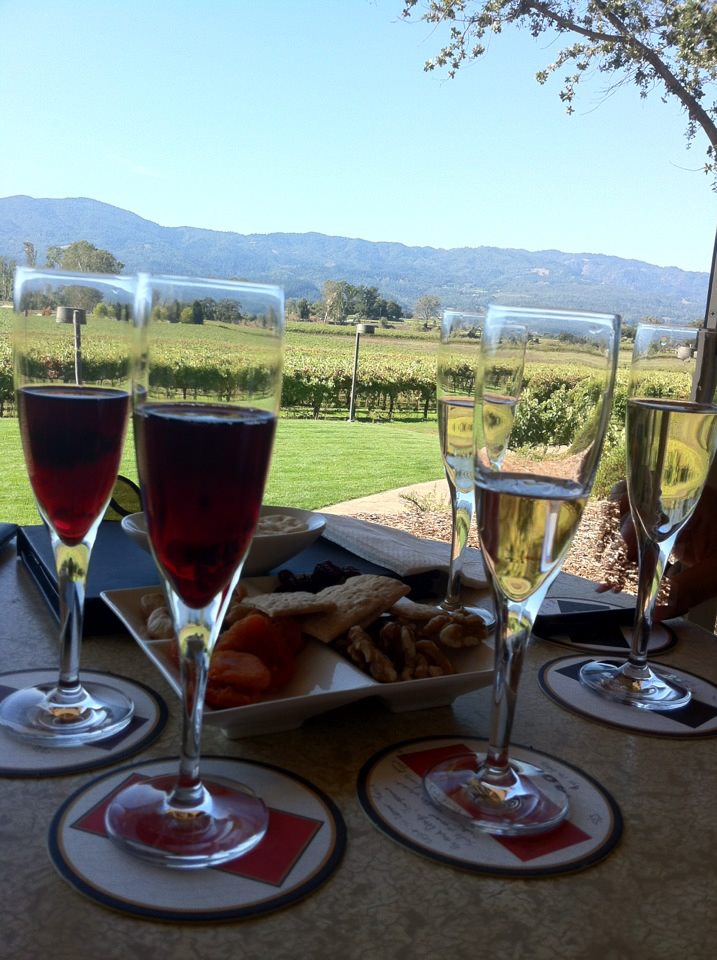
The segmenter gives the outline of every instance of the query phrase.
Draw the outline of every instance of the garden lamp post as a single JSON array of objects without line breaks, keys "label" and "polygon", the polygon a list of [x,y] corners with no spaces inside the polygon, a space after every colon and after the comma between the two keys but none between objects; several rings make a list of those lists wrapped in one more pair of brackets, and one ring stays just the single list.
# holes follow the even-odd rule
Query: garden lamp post
[{"label": "garden lamp post", "polygon": [[362,334],[367,335],[373,335],[375,331],[374,325],[361,323],[356,325],[356,333],[354,359],[349,411],[348,422],[354,422],[355,401],[357,381],[358,362],[359,356],[360,338]]}]

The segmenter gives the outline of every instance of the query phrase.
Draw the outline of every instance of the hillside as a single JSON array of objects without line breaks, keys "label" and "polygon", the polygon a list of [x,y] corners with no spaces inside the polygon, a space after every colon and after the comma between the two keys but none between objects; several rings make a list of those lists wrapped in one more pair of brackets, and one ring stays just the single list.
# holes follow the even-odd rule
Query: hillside
[{"label": "hillside", "polygon": [[620,312],[631,323],[648,314],[690,322],[703,317],[709,275],[598,254],[536,251],[490,247],[442,249],[328,236],[316,233],[241,234],[190,227],[164,227],[122,209],[88,198],[44,199],[16,196],[0,198],[0,254],[23,263],[23,241],[33,242],[42,263],[47,247],[83,239],[110,251],[124,263],[127,272],[139,270],[243,278],[283,284],[287,297],[318,299],[324,280],[335,279],[378,288],[382,295],[409,308],[424,293],[437,294],[443,305],[473,310],[493,300],[526,305],[545,305]]}]

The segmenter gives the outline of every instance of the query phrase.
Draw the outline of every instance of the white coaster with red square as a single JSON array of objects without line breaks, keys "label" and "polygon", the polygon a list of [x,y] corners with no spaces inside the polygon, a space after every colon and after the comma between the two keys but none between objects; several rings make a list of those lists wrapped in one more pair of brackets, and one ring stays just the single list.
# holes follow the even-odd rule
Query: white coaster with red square
[{"label": "white coaster with red square", "polygon": [[[647,735],[685,739],[717,736],[717,687],[706,679],[659,661],[651,661],[652,668],[657,672],[673,678],[676,682],[690,690],[692,695],[688,705],[677,709],[665,711],[645,710],[607,698],[583,685],[580,680],[580,669],[591,661],[583,655],[557,658],[542,665],[539,674],[539,683],[544,693],[561,706],[590,720]],[[604,661],[620,667],[625,658],[618,659],[602,657]]]},{"label": "white coaster with red square", "polygon": [[176,773],[178,758],[156,759],[112,771],[86,784],[66,800],[53,819],[49,833],[49,851],[52,862],[62,877],[81,893],[100,904],[142,918],[187,923],[235,920],[267,913],[290,904],[312,893],[331,876],[341,862],[346,842],[345,824],[333,801],[306,780],[290,772],[262,763],[218,757],[202,757],[202,778],[208,783],[213,777],[246,783],[263,799],[270,811],[269,828],[262,841],[241,858],[204,870],[169,869],[137,859],[110,840],[105,833],[104,812],[112,796],[133,780]]},{"label": "white coaster with red square", "polygon": [[[35,778],[66,775],[93,770],[116,763],[144,750],[158,738],[167,723],[168,709],[163,698],[153,690],[138,681],[115,674],[83,670],[81,676],[86,681],[109,682],[133,701],[135,708],[131,721],[124,729],[110,737],[84,745],[69,747],[43,747],[28,743],[4,729],[0,729],[0,777]],[[58,669],[39,668],[0,673],[0,701],[17,690],[41,684],[51,684],[57,681]]]},{"label": "white coaster with red square", "polygon": [[408,849],[434,860],[469,871],[518,878],[556,875],[582,870],[604,859],[618,843],[622,830],[622,816],[614,799],[590,777],[576,768],[549,755],[515,745],[510,748],[513,757],[538,765],[558,779],[569,795],[570,807],[567,819],[551,832],[525,837],[504,837],[487,834],[442,814],[425,796],[422,783],[423,773],[440,760],[465,753],[485,753],[487,742],[479,739],[452,736],[411,740],[392,745],[371,758],[360,771],[358,785],[359,800],[368,816],[383,832]]}]

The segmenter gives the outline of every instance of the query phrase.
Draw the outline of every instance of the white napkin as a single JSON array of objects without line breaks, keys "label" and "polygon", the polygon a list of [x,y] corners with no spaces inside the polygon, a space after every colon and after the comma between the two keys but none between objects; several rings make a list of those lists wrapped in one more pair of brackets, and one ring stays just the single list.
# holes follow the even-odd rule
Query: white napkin
[{"label": "white napkin", "polygon": [[[431,540],[424,540],[402,531],[351,517],[326,513],[326,527],[322,536],[368,561],[392,570],[401,577],[436,570],[448,571],[450,548],[447,543]],[[478,590],[485,589],[488,585],[480,551],[472,548],[466,548],[463,559],[462,582],[466,587]]]}]

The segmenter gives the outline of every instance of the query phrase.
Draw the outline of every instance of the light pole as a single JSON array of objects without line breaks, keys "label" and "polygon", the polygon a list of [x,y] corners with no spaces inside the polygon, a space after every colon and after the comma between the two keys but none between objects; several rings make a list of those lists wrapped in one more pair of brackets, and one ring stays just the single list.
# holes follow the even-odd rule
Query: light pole
[{"label": "light pole", "polygon": [[361,335],[373,335],[375,331],[374,325],[361,323],[356,325],[356,333],[354,359],[349,411],[348,422],[354,422],[355,401],[360,340]]}]

